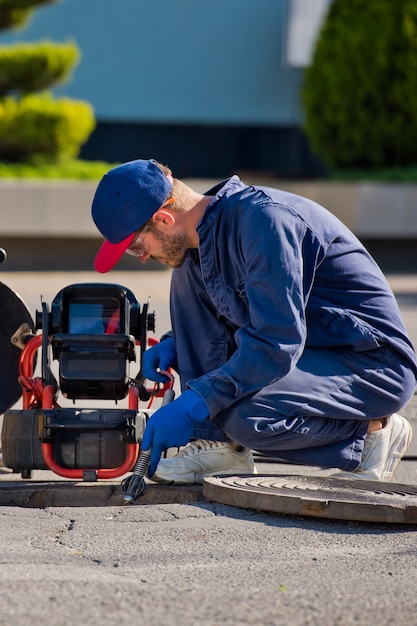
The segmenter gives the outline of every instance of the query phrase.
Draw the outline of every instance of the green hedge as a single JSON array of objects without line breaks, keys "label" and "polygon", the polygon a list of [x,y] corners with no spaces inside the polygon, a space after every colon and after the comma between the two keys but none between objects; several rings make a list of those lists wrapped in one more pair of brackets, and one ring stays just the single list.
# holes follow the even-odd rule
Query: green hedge
[{"label": "green hedge", "polygon": [[313,149],[330,167],[347,168],[378,167],[417,164],[417,0],[333,0],[327,18],[317,42],[312,64],[306,71],[302,99],[305,116],[305,128]]},{"label": "green hedge", "polygon": [[0,47],[0,94],[4,95],[11,92],[29,93],[43,90],[68,79],[72,69],[79,60],[79,50],[75,43],[59,44],[47,41],[41,41],[34,43],[19,43]]},{"label": "green hedge", "polygon": [[70,179],[75,180],[92,180],[97,182],[111,169],[121,163],[109,163],[101,161],[87,161],[79,159],[73,159],[69,158],[53,162],[46,162],[41,160],[31,163],[20,163],[0,162],[0,179],[43,179],[66,180]]},{"label": "green hedge", "polygon": [[20,101],[10,98],[6,98],[0,101],[0,160],[7,161],[29,161],[34,158],[55,159],[78,156],[80,150],[95,126],[94,112],[88,103],[62,98],[55,101],[50,94],[24,96]]},{"label": "green hedge", "polygon": [[34,8],[39,6],[56,2],[58,0],[0,0],[0,30],[5,30],[11,28],[16,28],[25,26],[31,18]]}]

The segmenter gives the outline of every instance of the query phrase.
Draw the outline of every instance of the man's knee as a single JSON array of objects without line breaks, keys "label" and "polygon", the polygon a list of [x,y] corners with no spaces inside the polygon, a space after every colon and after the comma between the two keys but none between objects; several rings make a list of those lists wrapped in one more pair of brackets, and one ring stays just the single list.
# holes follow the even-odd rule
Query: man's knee
[{"label": "man's knee", "polygon": [[231,441],[248,448],[253,448],[257,435],[254,421],[248,416],[244,415],[242,409],[231,408],[219,414],[216,418],[216,422],[221,429]]}]

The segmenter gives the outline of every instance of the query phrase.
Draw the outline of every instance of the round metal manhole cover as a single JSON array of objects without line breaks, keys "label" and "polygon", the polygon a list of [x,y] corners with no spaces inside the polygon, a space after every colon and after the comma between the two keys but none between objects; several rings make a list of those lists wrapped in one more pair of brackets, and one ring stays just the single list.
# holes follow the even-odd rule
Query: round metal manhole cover
[{"label": "round metal manhole cover", "polygon": [[387,523],[399,523],[412,524],[417,523],[417,486],[335,478],[326,478],[292,475],[251,475],[249,476],[222,476],[206,478],[203,485],[203,494],[206,499],[234,506],[271,512],[333,519]]}]

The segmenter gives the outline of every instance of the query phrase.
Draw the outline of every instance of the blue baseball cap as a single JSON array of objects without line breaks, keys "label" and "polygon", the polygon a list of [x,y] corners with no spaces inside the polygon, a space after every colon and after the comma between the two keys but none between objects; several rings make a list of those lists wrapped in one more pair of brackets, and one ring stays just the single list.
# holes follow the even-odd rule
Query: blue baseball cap
[{"label": "blue baseball cap", "polygon": [[172,183],[162,170],[158,166],[155,161],[151,160],[137,160],[125,163],[110,170],[102,178],[96,190],[92,205],[92,217],[95,224],[106,240],[102,245],[96,257],[94,264],[96,271],[104,273],[112,269],[122,256],[132,241],[136,231],[141,228],[166,201],[172,188]]}]

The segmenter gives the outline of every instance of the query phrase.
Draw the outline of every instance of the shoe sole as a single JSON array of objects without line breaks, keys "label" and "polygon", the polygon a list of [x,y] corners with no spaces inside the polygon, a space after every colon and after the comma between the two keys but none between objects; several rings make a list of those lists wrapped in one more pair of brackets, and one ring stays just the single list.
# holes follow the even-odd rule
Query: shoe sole
[{"label": "shoe sole", "polygon": [[257,473],[256,467],[252,470],[248,469],[244,471],[235,471],[231,470],[223,471],[217,471],[217,472],[201,474],[196,476],[196,481],[200,481],[196,484],[203,484],[204,478],[208,478],[218,476],[231,476],[256,475]]},{"label": "shoe sole", "polygon": [[180,479],[173,478],[167,479],[160,477],[153,476],[150,480],[152,480],[160,484],[184,484],[188,485],[203,484],[204,478],[212,477],[220,475],[248,475],[246,474],[254,475],[258,474],[256,468],[252,470],[248,469],[244,471],[237,471],[232,469],[223,471],[219,470],[215,472],[194,475],[190,475],[189,474],[190,478],[183,477]]},{"label": "shoe sole", "polygon": [[172,479],[165,479],[160,477],[156,477],[154,474],[150,480],[156,483],[160,484],[169,485],[173,484],[186,485],[190,485],[197,484],[194,478],[190,480],[185,480],[184,478],[180,480]]}]

